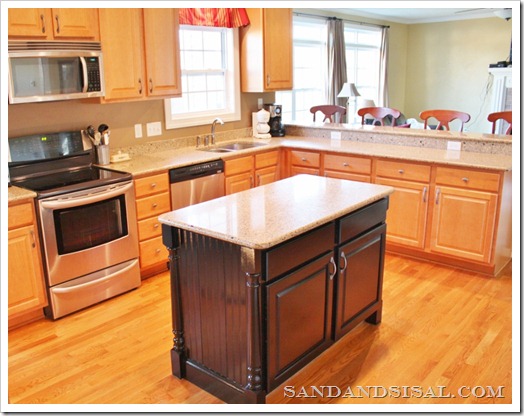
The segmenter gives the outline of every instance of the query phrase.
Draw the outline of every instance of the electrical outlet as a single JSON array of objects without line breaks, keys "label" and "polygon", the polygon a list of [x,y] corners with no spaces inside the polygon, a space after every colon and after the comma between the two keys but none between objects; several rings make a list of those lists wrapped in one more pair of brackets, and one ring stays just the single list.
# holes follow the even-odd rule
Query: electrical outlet
[{"label": "electrical outlet", "polygon": [[134,125],[135,133],[135,138],[141,138],[143,137],[142,126],[141,124],[136,124]]},{"label": "electrical outlet", "polygon": [[339,131],[332,131],[331,134],[331,139],[334,140],[341,140],[341,132]]},{"label": "electrical outlet", "polygon": [[162,134],[161,123],[162,122],[153,122],[151,123],[147,123],[146,128],[147,126],[147,135],[148,137],[153,136],[157,136]]}]

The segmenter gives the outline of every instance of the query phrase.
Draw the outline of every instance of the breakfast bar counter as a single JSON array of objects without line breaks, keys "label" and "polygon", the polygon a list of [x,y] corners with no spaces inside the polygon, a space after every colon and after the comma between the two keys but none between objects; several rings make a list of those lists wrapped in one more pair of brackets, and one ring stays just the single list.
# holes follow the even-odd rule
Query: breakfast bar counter
[{"label": "breakfast bar counter", "polygon": [[382,304],[381,297],[387,210],[392,187],[309,175],[300,175],[161,215],[164,242],[169,252],[174,343],[171,353],[172,375],[187,379],[229,403],[264,403],[267,394],[312,360],[362,321],[378,324],[381,318]]}]

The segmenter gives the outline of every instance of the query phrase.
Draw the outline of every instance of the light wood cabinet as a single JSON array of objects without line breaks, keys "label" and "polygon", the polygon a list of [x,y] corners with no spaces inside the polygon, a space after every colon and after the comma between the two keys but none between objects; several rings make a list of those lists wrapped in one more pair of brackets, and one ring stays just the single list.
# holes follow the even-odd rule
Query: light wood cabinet
[{"label": "light wood cabinet", "polygon": [[320,175],[320,152],[299,150],[290,150],[288,154],[289,162],[289,175],[292,176],[299,174],[307,174]]},{"label": "light wood cabinet", "polygon": [[390,197],[390,207],[388,213],[388,241],[412,247],[423,249],[425,245],[427,216],[428,212],[428,198],[431,167],[427,165],[415,164],[402,161],[376,160],[376,176],[375,183],[394,187],[395,191]]},{"label": "light wood cabinet", "polygon": [[142,277],[147,277],[163,270],[167,269],[166,252],[164,245],[162,244],[161,227],[158,218],[159,215],[170,211],[169,177],[167,173],[164,173],[140,178],[135,180],[136,208],[137,212],[141,273]]},{"label": "light wood cabinet", "polygon": [[104,101],[108,102],[144,99],[150,97],[160,97],[177,96],[181,94],[180,64],[178,34],[178,9],[99,9],[100,29],[100,34],[104,59],[105,81],[106,92]]},{"label": "light wood cabinet", "polygon": [[363,182],[371,182],[371,167],[372,163],[371,158],[339,154],[328,154],[330,153],[324,155],[324,176]]},{"label": "light wood cabinet", "polygon": [[436,172],[436,185],[430,247],[432,252],[456,256],[467,259],[490,263],[494,239],[500,175],[487,172],[437,167]]},{"label": "light wood cabinet", "polygon": [[26,8],[21,9],[13,8],[8,11],[8,37],[14,39],[20,38],[50,40],[72,40],[76,39],[83,40],[99,40],[99,31],[97,9],[91,8]]},{"label": "light wood cabinet", "polygon": [[292,9],[253,8],[255,9],[246,9],[250,20],[250,25],[240,28],[241,92],[258,92],[284,90],[289,90],[293,88],[293,67],[292,58],[293,54],[292,35]]},{"label": "light wood cabinet", "polygon": [[8,213],[8,320],[9,328],[43,317],[43,309],[47,304],[42,262],[33,205],[31,201],[23,204],[9,206]]},{"label": "light wood cabinet", "polygon": [[274,182],[280,178],[279,157],[279,150],[274,150],[253,155],[245,156],[225,161],[225,191],[226,195],[232,194],[258,186]]}]

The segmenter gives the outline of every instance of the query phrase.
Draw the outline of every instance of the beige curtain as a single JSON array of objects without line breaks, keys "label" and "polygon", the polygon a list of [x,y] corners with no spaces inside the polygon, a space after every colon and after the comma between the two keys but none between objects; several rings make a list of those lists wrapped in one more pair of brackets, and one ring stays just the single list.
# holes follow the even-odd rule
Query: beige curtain
[{"label": "beige curtain", "polygon": [[383,27],[382,30],[381,47],[380,51],[379,76],[378,106],[388,107],[388,101],[389,103],[388,94],[388,81],[387,66],[389,43],[389,36],[388,31],[389,27]]},{"label": "beige curtain", "polygon": [[345,48],[344,33],[344,22],[340,19],[334,18],[330,18],[327,22],[328,38],[327,42],[328,64],[328,81],[327,91],[329,104],[341,105],[345,107],[347,98],[338,98],[337,96],[345,82],[347,82],[347,74]]}]

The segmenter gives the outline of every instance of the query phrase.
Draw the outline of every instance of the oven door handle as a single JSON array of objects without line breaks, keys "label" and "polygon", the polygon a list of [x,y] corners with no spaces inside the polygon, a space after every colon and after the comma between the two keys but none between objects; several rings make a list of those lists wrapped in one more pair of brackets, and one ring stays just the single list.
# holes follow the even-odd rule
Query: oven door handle
[{"label": "oven door handle", "polygon": [[85,205],[97,202],[121,195],[134,187],[132,182],[119,187],[109,188],[105,187],[101,190],[94,192],[86,193],[82,195],[75,196],[65,199],[58,199],[42,200],[40,205],[44,208],[53,209],[62,209],[66,208],[77,207],[80,205]]}]

